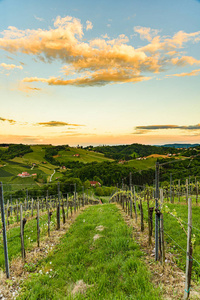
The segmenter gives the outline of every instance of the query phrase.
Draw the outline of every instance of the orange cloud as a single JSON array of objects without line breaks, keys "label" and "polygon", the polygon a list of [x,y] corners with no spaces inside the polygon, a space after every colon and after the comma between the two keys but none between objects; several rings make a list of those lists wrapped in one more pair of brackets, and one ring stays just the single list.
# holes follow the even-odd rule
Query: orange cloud
[{"label": "orange cloud", "polygon": [[190,72],[187,72],[178,74],[166,75],[166,77],[180,77],[191,76],[195,76],[199,75],[200,69],[196,69],[198,70],[194,70]]},{"label": "orange cloud", "polygon": [[34,124],[36,125],[48,127],[52,127],[65,126],[73,126],[77,127],[84,126],[86,125],[74,124],[72,124],[60,121],[51,121],[47,122],[41,122]]},{"label": "orange cloud", "polygon": [[[24,82],[43,82],[51,85],[102,86],[107,84],[131,82],[134,83],[152,78],[144,76],[146,72],[154,73],[158,73],[162,71],[167,67],[175,65],[179,66],[199,64],[199,61],[192,57],[187,56],[179,57],[178,49],[183,47],[184,43],[191,41],[195,41],[200,35],[200,31],[192,33],[187,33],[180,31],[171,38],[162,37],[157,35],[160,30],[137,26],[134,28],[141,38],[151,42],[145,46],[136,49],[131,45],[129,45],[129,38],[123,34],[119,35],[116,39],[110,39],[106,36],[94,39],[88,42],[83,39],[84,34],[82,25],[79,19],[68,16],[61,18],[59,15],[54,22],[54,27],[47,30],[40,29],[32,30],[31,29],[21,30],[11,26],[0,34],[4,35],[0,40],[0,48],[11,53],[21,52],[30,55],[35,55],[40,60],[50,62],[58,59],[68,65],[63,67],[66,77],[74,73],[78,77],[74,79],[63,79],[59,77],[41,78],[36,77],[24,78]],[[92,23],[87,21],[86,31],[92,28]]]},{"label": "orange cloud", "polygon": [[35,92],[43,90],[40,88],[28,86],[23,84],[19,84],[18,86],[18,90],[24,92],[28,94],[32,92]]},{"label": "orange cloud", "polygon": [[200,64],[200,60],[198,60],[190,56],[184,56],[180,58],[172,58],[171,60],[174,65],[182,66],[189,65]]},{"label": "orange cloud", "polygon": [[151,131],[174,129],[192,131],[199,131],[200,129],[200,124],[195,124],[197,125],[188,125],[184,126],[174,125],[155,125],[139,126],[135,127],[136,132],[135,130],[134,134],[144,134]]},{"label": "orange cloud", "polygon": [[0,121],[5,122],[5,121],[11,123],[9,124],[13,125],[17,122],[15,120],[11,119],[7,119],[0,117]]},{"label": "orange cloud", "polygon": [[151,77],[144,77],[140,75],[136,75],[132,74],[129,70],[119,71],[113,70],[107,69],[109,70],[101,70],[96,72],[90,73],[89,73],[85,76],[74,79],[64,80],[58,77],[53,77],[48,79],[42,78],[33,77],[31,78],[24,78],[23,82],[44,82],[49,84],[50,85],[64,85],[87,86],[97,86],[97,85],[101,86],[105,85],[109,83],[121,83],[130,82],[134,83],[151,79]]}]

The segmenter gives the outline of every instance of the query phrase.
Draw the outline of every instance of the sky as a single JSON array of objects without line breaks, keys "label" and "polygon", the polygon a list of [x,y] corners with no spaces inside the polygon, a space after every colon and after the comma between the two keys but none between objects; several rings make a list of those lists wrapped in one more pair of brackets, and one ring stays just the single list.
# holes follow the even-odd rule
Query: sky
[{"label": "sky", "polygon": [[68,144],[72,146],[81,145],[113,145],[137,143],[159,145],[170,143],[200,143],[200,1],[194,0],[151,0],[100,0],[72,0],[39,0],[31,1],[17,0],[0,0],[0,143],[51,144]]}]

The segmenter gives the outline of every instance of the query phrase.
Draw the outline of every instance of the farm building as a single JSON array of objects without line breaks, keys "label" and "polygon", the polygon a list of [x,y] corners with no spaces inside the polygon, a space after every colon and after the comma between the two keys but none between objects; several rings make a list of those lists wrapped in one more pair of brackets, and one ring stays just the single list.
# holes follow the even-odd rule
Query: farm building
[{"label": "farm building", "polygon": [[93,187],[96,187],[97,183],[98,184],[100,188],[101,186],[101,184],[97,181],[90,181],[90,185]]},{"label": "farm building", "polygon": [[27,172],[22,172],[22,173],[17,175],[17,176],[22,177],[30,177],[31,175]]}]

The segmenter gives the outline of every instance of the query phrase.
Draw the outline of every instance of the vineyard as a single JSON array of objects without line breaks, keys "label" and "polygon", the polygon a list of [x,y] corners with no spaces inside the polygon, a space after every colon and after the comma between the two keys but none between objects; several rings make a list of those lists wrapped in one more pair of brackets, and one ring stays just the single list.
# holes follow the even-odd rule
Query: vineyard
[{"label": "vineyard", "polygon": [[[200,274],[200,221],[199,217],[200,213],[199,196],[199,183],[195,177],[195,183],[191,183],[191,178],[185,180],[185,184],[180,184],[180,179],[177,184],[171,182],[162,188],[158,188],[159,194],[156,196],[156,188],[145,186],[134,186],[132,191],[132,186],[130,183],[130,188],[122,184],[122,188],[116,190],[109,201],[116,202],[120,205],[122,209],[130,218],[135,220],[141,232],[143,232],[146,225],[148,229],[148,246],[151,247],[153,242],[155,248],[154,255],[156,261],[160,261],[163,267],[168,263],[165,253],[167,252],[171,254],[172,261],[178,265],[186,274],[187,287],[184,287],[182,293],[185,294],[184,299],[188,299],[190,292],[194,291],[194,295],[200,293],[195,291],[195,282],[199,282]],[[191,279],[194,283],[191,284]],[[189,266],[187,263],[189,260]],[[131,182],[131,174],[130,179]]]},{"label": "vineyard", "polygon": [[[82,192],[76,192],[76,183],[69,186],[68,192],[64,192],[67,188],[66,183],[48,183],[43,189],[33,190],[23,187],[27,197],[14,198],[12,192],[9,196],[10,185],[0,185],[1,214],[2,224],[0,224],[0,267],[7,279],[3,284],[12,287],[13,297],[7,292],[5,299],[10,299],[19,295],[18,299],[51,299],[54,290],[50,288],[49,278],[53,278],[57,293],[53,299],[61,299],[68,293],[67,299],[71,299],[77,296],[80,299],[114,299],[118,294],[119,299],[124,299],[134,292],[136,296],[130,299],[165,299],[166,295],[170,294],[171,299],[190,299],[199,299],[200,257],[200,197],[199,193],[200,183],[197,176],[192,176],[188,178],[172,180],[174,174],[170,174],[170,181],[158,182],[161,176],[159,163],[157,163],[155,179],[153,185],[140,185],[132,184],[132,174],[122,180],[121,189],[118,183],[108,200],[115,205],[106,204],[106,197],[97,198],[82,187]],[[122,214],[130,229],[127,238],[133,237],[146,254],[149,265],[146,270],[140,252],[134,252],[137,247],[129,245],[127,249],[122,241],[118,243],[121,216]],[[116,271],[116,281],[121,277],[126,279],[129,283],[123,282],[112,292],[113,287],[112,275]],[[14,274],[14,268],[18,269],[20,264],[20,276],[24,282],[17,283],[9,278]],[[142,279],[139,275],[137,283],[133,283],[136,275],[134,268],[144,268],[146,277]],[[109,287],[103,278],[94,276],[94,268],[99,273],[99,268],[106,269],[104,276],[109,279]],[[152,280],[148,268],[159,278],[154,284],[159,288],[152,292]],[[111,266],[105,268],[108,250],[111,261],[120,255],[119,261],[111,262]],[[57,261],[58,267],[56,273],[51,274],[50,261]],[[69,283],[63,291],[60,286],[60,282],[69,275]],[[87,249],[98,252],[102,260],[95,253],[89,264]],[[62,261],[61,257],[67,261],[65,272],[59,266]],[[83,291],[74,292],[76,282],[80,283]],[[94,244],[92,235],[99,239],[98,250]],[[104,246],[101,237],[105,237],[108,228],[108,239]],[[128,259],[130,266],[122,267],[124,259]],[[141,266],[133,267],[138,256]],[[105,236],[100,234],[97,228],[103,228]],[[24,285],[27,290],[24,294],[19,291]],[[110,218],[117,218],[112,225],[108,222]],[[84,240],[79,241],[80,232],[83,232]],[[170,284],[164,277],[174,278]],[[121,272],[124,267],[127,271],[122,276]],[[111,243],[113,236],[118,232],[115,237],[116,241]],[[119,274],[116,270],[116,265],[121,268]],[[88,249],[83,248],[83,244],[88,244]],[[4,197],[4,186],[6,190],[6,201]],[[78,259],[72,258],[75,252]],[[30,298],[30,289],[34,296]],[[80,264],[85,271],[80,271]],[[35,280],[36,287],[31,287]],[[41,287],[45,281],[45,289]],[[73,220],[77,221],[71,226]],[[89,221],[89,227],[85,227]],[[90,271],[86,271],[88,265]],[[33,257],[33,252],[37,259]],[[143,287],[148,284],[148,288]],[[142,283],[143,288],[139,287]]]}]

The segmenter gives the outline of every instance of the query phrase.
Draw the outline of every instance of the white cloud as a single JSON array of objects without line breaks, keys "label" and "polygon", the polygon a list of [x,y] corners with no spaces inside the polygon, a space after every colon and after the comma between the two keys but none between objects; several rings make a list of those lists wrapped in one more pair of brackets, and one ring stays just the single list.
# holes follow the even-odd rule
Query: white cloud
[{"label": "white cloud", "polygon": [[15,64],[11,64],[1,63],[0,66],[7,70],[18,69],[22,70],[24,68],[20,65],[21,66],[16,66]]},{"label": "white cloud", "polygon": [[39,21],[42,22],[44,22],[44,19],[36,16],[35,14],[34,17],[34,18]]},{"label": "white cloud", "polygon": [[87,20],[86,23],[87,24],[86,29],[87,31],[92,29],[93,27],[93,26],[92,22],[91,22]]}]

